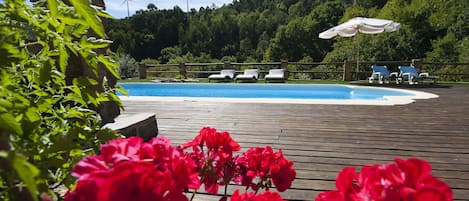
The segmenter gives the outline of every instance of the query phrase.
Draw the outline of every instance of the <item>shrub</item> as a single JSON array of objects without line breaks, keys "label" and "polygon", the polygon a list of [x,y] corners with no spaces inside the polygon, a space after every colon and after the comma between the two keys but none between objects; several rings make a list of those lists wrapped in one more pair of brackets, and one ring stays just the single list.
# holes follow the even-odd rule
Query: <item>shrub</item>
[{"label": "shrub", "polygon": [[[97,77],[100,64],[115,76],[116,65],[109,57],[97,54],[96,50],[107,47],[110,42],[104,39],[104,31],[98,16],[109,16],[89,5],[89,0],[73,0],[70,6],[59,0],[39,1],[30,6],[21,1],[6,0],[0,3],[0,146],[0,200],[37,200],[41,197],[46,198],[54,193],[50,190],[62,184],[70,184],[74,182],[69,176],[70,168],[84,156],[94,152],[99,145],[117,135],[100,129],[101,123],[100,116],[94,111],[105,101],[120,101],[110,88],[103,86],[93,78],[83,77],[68,80],[67,73],[75,70],[71,65],[87,70]],[[96,92],[96,88],[105,89],[102,93]],[[88,33],[94,33],[97,37],[88,37]],[[69,62],[78,60],[81,64]]]}]

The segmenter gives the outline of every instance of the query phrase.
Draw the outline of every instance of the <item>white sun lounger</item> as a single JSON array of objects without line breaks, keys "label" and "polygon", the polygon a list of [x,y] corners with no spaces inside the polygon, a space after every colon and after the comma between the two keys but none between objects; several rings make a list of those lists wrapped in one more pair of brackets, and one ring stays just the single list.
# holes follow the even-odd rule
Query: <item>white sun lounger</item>
[{"label": "white sun lounger", "polygon": [[235,70],[228,69],[230,70],[222,70],[221,69],[220,74],[213,74],[208,77],[210,83],[211,80],[232,80],[234,78]]},{"label": "white sun lounger", "polygon": [[276,80],[284,81],[285,79],[285,69],[271,69],[268,74],[264,77],[265,81]]},{"label": "white sun lounger", "polygon": [[258,78],[259,74],[259,70],[257,69],[246,69],[243,74],[240,74],[235,77],[235,80],[241,80],[252,81],[256,81]]}]

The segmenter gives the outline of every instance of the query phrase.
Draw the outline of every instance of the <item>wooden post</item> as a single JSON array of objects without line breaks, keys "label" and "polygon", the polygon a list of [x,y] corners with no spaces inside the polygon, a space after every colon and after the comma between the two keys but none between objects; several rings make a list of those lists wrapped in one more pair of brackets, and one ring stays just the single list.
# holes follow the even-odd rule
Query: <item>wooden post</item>
[{"label": "wooden post", "polygon": [[344,62],[343,69],[344,67],[343,77],[343,81],[351,81],[352,77],[352,64],[354,64],[350,61],[345,60]]},{"label": "wooden post", "polygon": [[419,72],[423,69],[421,69],[422,65],[422,60],[420,59],[412,59],[411,62],[411,66],[415,67],[418,73]]},{"label": "wooden post", "polygon": [[187,68],[185,64],[186,63],[180,63],[179,66],[179,72],[182,79],[186,79],[187,77]]},{"label": "wooden post", "polygon": [[145,63],[139,63],[139,70],[138,68],[139,75],[139,79],[146,79],[147,77],[147,69]]},{"label": "wooden post", "polygon": [[225,69],[231,69],[231,62],[229,61],[225,61],[223,67]]},{"label": "wooden post", "polygon": [[281,69],[284,69],[285,71],[285,79],[287,80],[289,76],[288,67],[288,60],[281,60],[281,66],[280,64]]}]

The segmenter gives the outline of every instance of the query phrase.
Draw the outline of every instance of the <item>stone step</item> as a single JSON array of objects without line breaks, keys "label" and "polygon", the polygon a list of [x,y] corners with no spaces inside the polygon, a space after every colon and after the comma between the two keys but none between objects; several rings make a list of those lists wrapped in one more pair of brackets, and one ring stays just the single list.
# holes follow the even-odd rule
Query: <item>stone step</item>
[{"label": "stone step", "polygon": [[123,135],[127,137],[134,136],[138,136],[142,138],[147,141],[154,137],[158,136],[158,131],[157,120],[155,114],[151,113],[137,113],[139,114],[125,115],[121,115],[116,118],[114,123],[109,123],[103,126],[107,128],[117,131]]}]

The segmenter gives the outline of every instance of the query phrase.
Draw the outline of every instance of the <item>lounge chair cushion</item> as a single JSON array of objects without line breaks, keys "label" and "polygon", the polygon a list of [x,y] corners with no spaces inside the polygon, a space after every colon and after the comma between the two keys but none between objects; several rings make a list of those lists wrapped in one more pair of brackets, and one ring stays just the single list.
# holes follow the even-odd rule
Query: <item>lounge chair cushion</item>
[{"label": "lounge chair cushion", "polygon": [[232,79],[234,78],[235,70],[222,70],[221,69],[220,74],[213,74],[208,77],[210,79]]},{"label": "lounge chair cushion", "polygon": [[269,71],[269,72],[265,77],[266,80],[273,79],[285,79],[285,70],[283,69],[272,69],[270,70]]},{"label": "lounge chair cushion", "polygon": [[419,78],[420,76],[419,74],[414,67],[410,66],[399,66],[399,68],[401,72],[402,77],[406,78],[404,79],[409,79],[408,75],[409,76],[412,78]]},{"label": "lounge chair cushion", "polygon": [[388,78],[390,75],[389,70],[388,72],[387,66],[372,66],[373,73],[372,76],[374,79],[379,79],[378,75],[382,76],[384,78]]},{"label": "lounge chair cushion", "polygon": [[259,71],[258,69],[246,69],[248,70],[244,70],[244,73],[236,76],[235,79],[238,80],[256,80],[258,79]]}]

